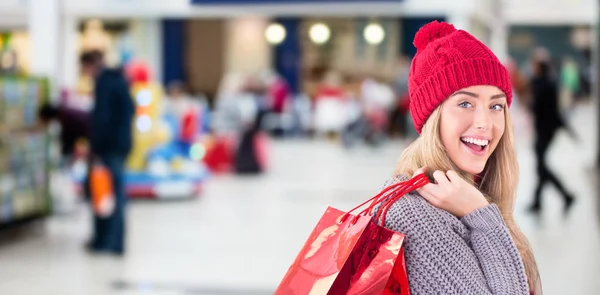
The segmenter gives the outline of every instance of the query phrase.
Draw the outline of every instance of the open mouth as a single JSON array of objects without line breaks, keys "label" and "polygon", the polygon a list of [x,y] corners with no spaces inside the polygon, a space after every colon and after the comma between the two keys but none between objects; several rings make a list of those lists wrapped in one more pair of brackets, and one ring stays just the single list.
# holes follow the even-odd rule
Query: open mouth
[{"label": "open mouth", "polygon": [[490,142],[489,140],[483,139],[479,139],[471,137],[461,137],[460,139],[463,144],[470,150],[476,154],[480,154],[484,153]]}]

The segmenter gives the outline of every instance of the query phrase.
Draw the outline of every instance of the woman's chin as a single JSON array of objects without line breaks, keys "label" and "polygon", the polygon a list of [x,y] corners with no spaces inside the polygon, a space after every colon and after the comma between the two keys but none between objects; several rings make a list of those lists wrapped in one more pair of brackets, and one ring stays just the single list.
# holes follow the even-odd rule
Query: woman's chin
[{"label": "woman's chin", "polygon": [[471,175],[477,175],[481,173],[485,168],[485,163],[464,163],[461,165],[457,165],[459,169]]}]

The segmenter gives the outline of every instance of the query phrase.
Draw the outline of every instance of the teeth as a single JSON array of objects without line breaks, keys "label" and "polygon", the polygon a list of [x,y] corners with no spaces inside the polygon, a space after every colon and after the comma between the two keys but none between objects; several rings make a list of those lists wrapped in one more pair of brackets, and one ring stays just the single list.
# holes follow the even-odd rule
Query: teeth
[{"label": "teeth", "polygon": [[462,139],[462,140],[469,143],[476,144],[480,146],[484,146],[488,145],[489,141],[488,140],[478,139],[467,137],[463,138]]}]

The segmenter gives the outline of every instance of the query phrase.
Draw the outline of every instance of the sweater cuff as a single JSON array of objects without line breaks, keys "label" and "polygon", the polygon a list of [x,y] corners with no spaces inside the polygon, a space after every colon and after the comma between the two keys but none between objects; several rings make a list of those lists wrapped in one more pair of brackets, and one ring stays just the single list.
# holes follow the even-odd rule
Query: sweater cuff
[{"label": "sweater cuff", "polygon": [[500,226],[505,226],[504,221],[501,214],[499,209],[496,204],[490,204],[475,211],[463,217],[461,220],[468,228],[473,229],[477,229],[483,231],[487,231],[492,230]]}]

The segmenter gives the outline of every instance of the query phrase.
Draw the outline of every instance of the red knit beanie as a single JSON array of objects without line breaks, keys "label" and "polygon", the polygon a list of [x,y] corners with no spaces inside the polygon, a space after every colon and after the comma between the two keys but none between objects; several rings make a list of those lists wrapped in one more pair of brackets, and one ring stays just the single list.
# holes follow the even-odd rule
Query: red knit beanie
[{"label": "red knit beanie", "polygon": [[506,69],[490,49],[466,31],[456,29],[453,25],[442,22],[434,21],[422,27],[415,36],[413,44],[417,48],[417,52],[412,62],[408,81],[410,100],[410,109],[416,131],[420,134],[423,126],[433,111],[447,98],[456,91],[467,87],[479,85],[490,85],[495,86],[502,90],[507,96],[508,105],[510,106],[512,99],[512,91],[509,74]]}]

